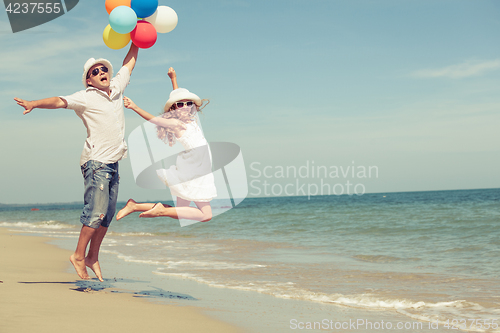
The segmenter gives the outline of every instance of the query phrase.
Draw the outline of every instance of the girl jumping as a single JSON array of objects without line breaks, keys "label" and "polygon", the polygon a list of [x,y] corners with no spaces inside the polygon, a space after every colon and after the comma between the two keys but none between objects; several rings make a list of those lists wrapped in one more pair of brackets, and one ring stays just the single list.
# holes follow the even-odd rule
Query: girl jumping
[{"label": "girl jumping", "polygon": [[[128,200],[126,206],[119,211],[116,218],[118,220],[134,212],[143,212],[138,216],[147,218],[163,216],[179,219],[186,219],[207,222],[212,218],[212,212],[210,202],[216,195],[214,179],[211,169],[211,153],[207,142],[196,120],[196,115],[202,106],[203,102],[198,96],[183,88],[178,88],[175,70],[171,67],[168,72],[173,88],[168,100],[164,107],[164,112],[159,118],[152,115],[138,107],[130,98],[124,96],[124,106],[134,111],[146,120],[154,123],[157,127],[158,138],[172,146],[178,141],[182,144],[185,150],[177,156],[176,164],[167,169],[157,170],[158,177],[169,187],[172,195],[177,197],[176,208],[162,203],[138,203],[132,199]],[[189,206],[191,202],[195,202],[196,208]]]}]

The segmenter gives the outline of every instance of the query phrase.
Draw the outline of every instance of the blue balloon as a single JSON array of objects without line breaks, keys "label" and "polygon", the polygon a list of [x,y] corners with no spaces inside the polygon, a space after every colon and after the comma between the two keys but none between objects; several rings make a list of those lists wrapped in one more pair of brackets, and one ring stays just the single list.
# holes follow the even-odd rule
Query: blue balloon
[{"label": "blue balloon", "polygon": [[134,10],[129,7],[125,6],[118,6],[112,10],[109,16],[109,23],[112,29],[118,33],[122,34],[126,34],[132,31],[135,27],[137,23],[137,16]]},{"label": "blue balloon", "polygon": [[131,7],[135,12],[139,18],[146,18],[154,14],[158,6],[158,0],[131,0]]}]

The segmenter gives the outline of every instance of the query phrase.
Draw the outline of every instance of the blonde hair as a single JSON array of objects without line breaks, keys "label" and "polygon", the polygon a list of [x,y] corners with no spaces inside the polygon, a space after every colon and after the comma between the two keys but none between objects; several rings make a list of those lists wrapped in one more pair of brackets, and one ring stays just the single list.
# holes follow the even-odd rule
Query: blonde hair
[{"label": "blonde hair", "polygon": [[[161,117],[167,119],[172,119],[170,118],[178,119],[184,123],[188,123],[194,120],[194,117],[196,113],[201,111],[205,106],[209,104],[210,101],[207,99],[202,99],[202,105],[199,108],[195,103],[191,113],[191,114],[187,115],[179,112],[175,105],[177,103],[173,103],[169,110],[161,114]],[[173,132],[167,130],[167,128],[158,125],[156,126],[158,138],[166,143],[171,147],[175,144],[176,140],[175,136]],[[203,104],[204,101],[208,102],[204,106]]]}]

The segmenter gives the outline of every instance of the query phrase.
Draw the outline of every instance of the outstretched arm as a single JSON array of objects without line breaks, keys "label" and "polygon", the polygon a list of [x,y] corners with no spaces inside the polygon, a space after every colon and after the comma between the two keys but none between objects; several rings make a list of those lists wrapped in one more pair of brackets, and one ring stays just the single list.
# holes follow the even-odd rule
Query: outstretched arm
[{"label": "outstretched arm", "polygon": [[130,74],[132,74],[132,72],[135,66],[137,60],[138,54],[138,48],[135,44],[131,43],[130,49],[125,57],[123,62],[123,66],[127,67],[129,70]]},{"label": "outstretched arm", "polygon": [[35,108],[49,109],[66,108],[68,103],[63,99],[59,97],[50,97],[52,98],[47,98],[39,100],[31,101],[24,100],[19,98],[14,98],[18,105],[19,105],[26,110],[22,114],[26,114],[30,112]]},{"label": "outstretched arm", "polygon": [[139,115],[145,119],[145,120],[149,121],[155,118],[154,116],[142,109],[137,106],[130,98],[126,97],[123,98],[123,99],[125,107],[134,111]]},{"label": "outstretched arm", "polygon": [[144,110],[140,108],[128,97],[124,97],[124,106],[134,111],[144,119],[162,127],[168,128],[175,133],[178,131],[185,130],[186,126],[180,120],[173,118],[167,119],[162,117],[156,116],[156,117],[152,115]]},{"label": "outstretched arm", "polygon": [[173,90],[178,89],[177,79],[176,77],[176,73],[172,66],[170,67],[168,71],[168,75],[170,78],[172,83],[173,89]]}]

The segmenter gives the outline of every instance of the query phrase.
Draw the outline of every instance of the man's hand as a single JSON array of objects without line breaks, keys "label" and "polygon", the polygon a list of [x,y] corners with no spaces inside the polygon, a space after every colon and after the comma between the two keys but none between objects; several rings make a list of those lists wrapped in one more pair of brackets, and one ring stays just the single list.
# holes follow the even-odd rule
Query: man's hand
[{"label": "man's hand", "polygon": [[18,98],[14,98],[14,99],[17,103],[19,105],[25,109],[25,110],[23,113],[23,115],[28,114],[34,107],[35,109],[35,103],[32,101],[28,101]]},{"label": "man's hand", "polygon": [[18,105],[22,106],[25,110],[22,114],[26,114],[32,111],[35,108],[48,109],[67,108],[67,101],[59,97],[51,97],[43,99],[32,101],[28,101],[18,98],[14,98]]}]

